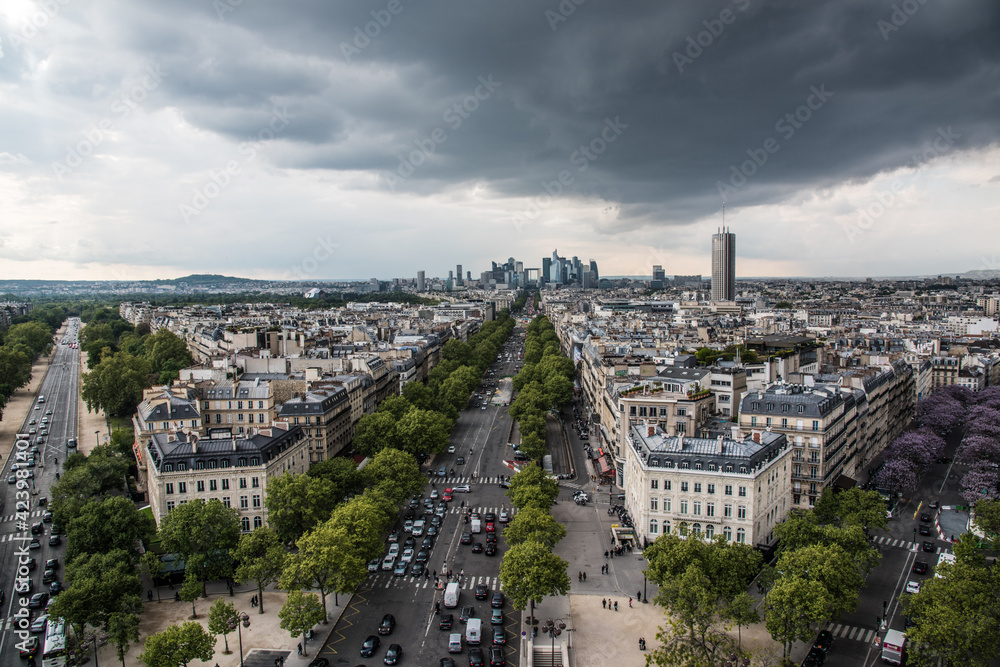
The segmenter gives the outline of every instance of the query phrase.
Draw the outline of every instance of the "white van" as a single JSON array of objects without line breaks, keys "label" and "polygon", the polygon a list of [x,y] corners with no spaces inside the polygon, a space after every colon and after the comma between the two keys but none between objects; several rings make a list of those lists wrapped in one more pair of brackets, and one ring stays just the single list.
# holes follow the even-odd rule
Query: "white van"
[{"label": "white van", "polygon": [[462,638],[460,633],[453,633],[449,635],[448,653],[462,653],[463,649],[462,642]]},{"label": "white van", "polygon": [[470,529],[473,534],[481,533],[481,519],[475,518],[470,520]]},{"label": "white van", "polygon": [[423,535],[424,531],[425,523],[423,519],[413,521],[412,530],[412,535],[415,537],[419,537]]},{"label": "white van", "polygon": [[447,584],[444,596],[444,606],[447,608],[454,608],[458,606],[460,594],[459,582],[452,582]]},{"label": "white van", "polygon": [[466,643],[470,645],[476,646],[481,643],[481,619],[477,618],[470,618],[467,623],[466,634]]}]

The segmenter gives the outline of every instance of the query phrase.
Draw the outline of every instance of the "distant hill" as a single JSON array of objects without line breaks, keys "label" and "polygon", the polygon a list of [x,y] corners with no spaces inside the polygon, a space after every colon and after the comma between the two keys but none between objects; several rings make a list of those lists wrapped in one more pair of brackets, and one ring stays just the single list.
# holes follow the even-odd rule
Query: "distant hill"
[{"label": "distant hill", "polygon": [[181,284],[206,286],[237,283],[244,284],[255,284],[268,281],[226,276],[215,274],[193,274],[186,276],[173,279],[157,280],[153,282],[164,284]]}]

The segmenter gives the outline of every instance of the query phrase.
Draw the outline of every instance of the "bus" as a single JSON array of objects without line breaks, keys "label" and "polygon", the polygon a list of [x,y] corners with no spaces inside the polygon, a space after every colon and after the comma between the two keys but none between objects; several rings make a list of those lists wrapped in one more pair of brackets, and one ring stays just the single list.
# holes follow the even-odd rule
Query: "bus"
[{"label": "bus", "polygon": [[49,617],[46,628],[42,656],[42,667],[65,667],[67,654],[66,649],[66,632],[64,620],[54,617]]}]

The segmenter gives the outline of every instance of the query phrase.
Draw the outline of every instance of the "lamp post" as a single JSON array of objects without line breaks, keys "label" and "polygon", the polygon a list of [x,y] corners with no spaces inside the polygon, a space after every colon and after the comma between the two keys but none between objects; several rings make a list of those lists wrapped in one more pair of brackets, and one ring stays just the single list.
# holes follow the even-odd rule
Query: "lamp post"
[{"label": "lamp post", "polygon": [[[574,630],[571,628],[567,628],[563,619],[559,618],[554,620],[550,618],[546,622],[541,628],[550,634],[550,656],[554,655],[554,639],[564,631],[570,633]],[[568,640],[571,639],[571,635],[568,636],[567,648],[571,648]],[[560,659],[560,664],[562,664]]]},{"label": "lamp post", "polygon": [[644,578],[643,591],[643,597],[642,601],[644,604],[648,604],[647,589],[647,578],[644,570],[643,574]]},{"label": "lamp post", "polygon": [[240,656],[240,667],[244,666],[243,658],[242,639],[241,627],[250,627],[250,617],[244,612],[242,612],[237,615],[237,620],[230,619],[228,623],[230,631],[233,629],[238,629],[238,637]]},{"label": "lamp post", "polygon": [[741,658],[735,653],[731,653],[728,658],[728,660],[724,663],[725,667],[749,667],[750,663],[750,659],[745,657]]},{"label": "lamp post", "polygon": [[99,430],[96,430],[95,433],[95,445],[98,445],[99,447]]}]

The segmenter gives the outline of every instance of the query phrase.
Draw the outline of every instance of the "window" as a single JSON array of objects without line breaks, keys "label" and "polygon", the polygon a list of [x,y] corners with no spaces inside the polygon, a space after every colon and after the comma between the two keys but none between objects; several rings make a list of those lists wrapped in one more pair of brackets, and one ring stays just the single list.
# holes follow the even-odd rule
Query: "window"
[{"label": "window", "polygon": [[736,538],[737,543],[745,543],[745,529],[741,528],[737,530],[737,540]]},{"label": "window", "polygon": [[173,483],[167,483],[166,486],[166,494],[173,494],[174,492],[174,487]]},{"label": "window", "polygon": [[197,481],[197,491],[200,493],[205,491],[205,485],[204,481]]},{"label": "window", "polygon": [[231,466],[229,458],[225,458],[220,460],[220,467],[225,468],[227,468]]},{"label": "window", "polygon": [[664,508],[663,506],[664,511],[669,512],[671,511],[671,499],[669,498],[664,498]]},{"label": "window", "polygon": [[230,497],[226,496],[221,499],[222,503],[225,507],[230,508],[231,504]]},{"label": "window", "polygon": [[747,487],[743,486],[739,486],[739,496],[742,497],[746,497],[747,495]]},{"label": "window", "polygon": [[756,416],[752,416],[751,419],[751,426],[756,426],[757,424],[757,418]]},{"label": "window", "polygon": [[787,404],[782,404],[781,409],[782,412],[788,412],[789,410],[789,405]]},{"label": "window", "polygon": [[216,469],[219,463],[215,460],[213,459],[208,461],[208,468],[211,469]]},{"label": "window", "polygon": [[696,523],[692,525],[692,534],[695,536],[700,536],[701,532],[701,525],[698,523]]},{"label": "window", "polygon": [[217,481],[213,479],[209,481],[209,490],[212,491],[216,491],[217,489]]},{"label": "window", "polygon": [[710,494],[714,494],[715,492],[715,485],[713,484],[708,484],[707,487],[707,493]]},{"label": "window", "polygon": [[252,505],[254,509],[259,509],[261,506],[261,496],[258,494],[254,494],[252,497]]},{"label": "window", "polygon": [[732,516],[732,505],[730,504],[725,504],[724,507],[724,517],[727,518],[731,518]]},{"label": "window", "polygon": [[650,501],[650,509],[656,511],[654,510],[658,510],[658,499],[656,498],[651,498]]},{"label": "window", "polygon": [[687,514],[688,510],[688,501],[683,499],[680,503],[680,512],[683,514]]},{"label": "window", "polygon": [[262,518],[259,516],[255,516],[254,519],[253,524],[255,529],[258,528],[262,527]]},{"label": "window", "polygon": [[664,480],[664,489],[669,491],[670,489],[671,491],[671,481],[669,480]]},{"label": "window", "polygon": [[651,481],[651,489],[658,489],[658,480],[654,479],[652,480]]},{"label": "window", "polygon": [[168,513],[173,510],[175,506],[175,502],[173,501],[168,501],[167,504],[167,509]]},{"label": "window", "polygon": [[237,416],[237,422],[242,422],[245,420],[245,416],[244,413],[238,413]]},{"label": "window", "polygon": [[668,417],[669,415],[669,409],[665,407],[660,407],[659,410],[659,416],[662,417]]},{"label": "window", "polygon": [[177,470],[180,471],[185,471],[187,468],[186,463],[182,462],[181,462],[177,464]]},{"label": "window", "polygon": [[782,418],[781,421],[781,428],[788,428],[788,419],[786,418]]},{"label": "window", "polygon": [[222,490],[229,490],[230,487],[228,479],[222,479],[221,482],[222,486]]},{"label": "window", "polygon": [[765,421],[766,426],[771,426],[772,424],[772,422],[771,417],[767,417]]},{"label": "window", "polygon": [[186,493],[186,482],[178,482],[178,493]]},{"label": "window", "polygon": [[739,505],[737,511],[737,518],[740,519],[746,519],[746,507],[742,505]]},{"label": "window", "polygon": [[238,410],[242,410],[243,408],[243,401],[241,400],[239,401],[237,401],[237,408]]},{"label": "window", "polygon": [[726,541],[732,541],[732,531],[730,527],[726,526],[723,530],[723,535]]},{"label": "window", "polygon": [[733,496],[732,490],[732,486],[730,485],[725,485],[725,495],[729,496]]},{"label": "window", "polygon": [[694,483],[694,492],[697,493],[701,493],[702,491],[702,484],[700,483]]},{"label": "window", "polygon": [[658,522],[655,520],[651,520],[649,526],[649,530],[650,534],[657,534],[658,532]]},{"label": "window", "polygon": [[715,517],[715,506],[714,502],[706,502],[706,516],[711,517]]},{"label": "window", "polygon": [[196,462],[196,470],[201,470],[205,468],[205,462],[201,460],[197,461]]},{"label": "window", "polygon": [[245,457],[240,457],[237,464],[238,466],[243,467],[247,466],[247,458]]},{"label": "window", "polygon": [[247,487],[247,482],[246,478],[239,478],[239,488],[242,489],[246,489]]},{"label": "window", "polygon": [[701,515],[701,502],[699,501],[694,501],[693,504],[693,514],[696,515]]},{"label": "window", "polygon": [[714,525],[708,524],[705,529],[705,535],[706,539],[711,540],[714,536]]},{"label": "window", "polygon": [[757,402],[753,402],[752,405],[752,410],[757,411],[761,408],[759,408],[759,403]]},{"label": "window", "polygon": [[216,413],[214,417],[215,417],[215,422],[216,424],[220,424],[221,422],[221,415],[220,413]]},{"label": "window", "polygon": [[252,466],[256,466],[260,465],[260,458],[258,457],[251,457],[250,461],[250,465]]},{"label": "window", "polygon": [[804,412],[804,406],[800,405],[798,406],[797,407],[797,411],[800,415],[801,414]]},{"label": "window", "polygon": [[636,416],[637,411],[636,410],[636,406],[633,405],[629,407],[629,412],[630,416]]},{"label": "window", "polygon": [[250,521],[248,517],[242,517],[241,522],[242,532],[250,532]]},{"label": "window", "polygon": [[258,406],[257,404],[258,409],[264,409],[264,401],[260,400],[259,402],[258,400]]},{"label": "window", "polygon": [[259,488],[259,479],[258,477],[254,477],[252,478],[251,479],[251,487],[254,488]]},{"label": "window", "polygon": [[819,421],[817,420],[813,420],[812,423],[812,430],[814,431],[818,431],[819,429]]},{"label": "window", "polygon": [[682,416],[686,416],[687,412],[686,407],[678,407],[677,410],[677,416],[681,417]]},{"label": "window", "polygon": [[648,416],[647,413],[647,407],[645,406],[640,406],[639,409],[639,415],[640,417],[644,417]]},{"label": "window", "polygon": [[688,490],[688,482],[682,480],[681,485],[681,491],[683,492],[687,492]]},{"label": "window", "polygon": [[770,412],[774,410],[774,403],[770,403],[770,402],[766,404],[766,409],[769,413]]},{"label": "window", "polygon": [[168,463],[164,465],[164,472],[172,472],[173,470],[173,464]]},{"label": "window", "polygon": [[242,495],[244,496],[240,496],[240,508],[243,509],[248,509],[249,505],[249,500],[248,496]]}]

